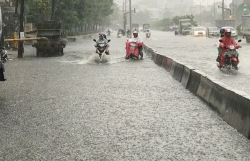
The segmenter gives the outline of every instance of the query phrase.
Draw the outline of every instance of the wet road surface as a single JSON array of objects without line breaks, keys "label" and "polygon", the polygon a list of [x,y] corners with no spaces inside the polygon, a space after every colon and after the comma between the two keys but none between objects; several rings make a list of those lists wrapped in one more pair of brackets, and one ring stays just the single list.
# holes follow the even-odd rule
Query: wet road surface
[{"label": "wet road surface", "polygon": [[248,140],[225,122],[204,103],[182,87],[180,83],[176,81],[163,69],[154,64],[148,57],[139,61],[125,61],[125,38],[117,38],[113,36],[110,45],[111,56],[109,64],[96,64],[93,60],[94,42],[89,39],[78,38],[77,42],[67,44],[64,57],[42,58],[35,57],[33,48],[26,47],[24,58],[11,60],[5,64],[7,81],[0,84],[0,160],[7,161],[19,160],[24,161],[40,160],[44,161],[53,160],[68,161],[74,160],[78,161],[85,160],[113,160],[117,161],[140,160],[223,160],[227,161],[246,160],[250,158],[249,140]]},{"label": "wet road surface", "polygon": [[191,36],[174,36],[174,33],[172,32],[152,31],[152,36],[150,39],[146,39],[145,34],[142,33],[142,37],[144,38],[146,44],[147,44],[160,53],[160,54],[168,56],[185,64],[191,65],[196,69],[200,70],[209,75],[235,89],[243,91],[249,95],[250,93],[250,87],[249,83],[250,75],[250,62],[249,64],[250,57],[249,52],[250,54],[250,44],[246,43],[246,41],[244,38],[239,44],[243,48],[238,49],[240,62],[239,65],[239,69],[236,75],[227,74],[219,70],[216,64],[216,59],[218,54],[217,47],[214,45],[218,42],[218,38],[195,37]]}]

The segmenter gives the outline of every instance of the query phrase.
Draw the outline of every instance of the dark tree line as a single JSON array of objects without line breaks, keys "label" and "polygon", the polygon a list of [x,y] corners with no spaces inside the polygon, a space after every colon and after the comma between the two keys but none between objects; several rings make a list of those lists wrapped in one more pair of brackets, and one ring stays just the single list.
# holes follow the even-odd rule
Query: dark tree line
[{"label": "dark tree line", "polygon": [[[26,23],[32,23],[36,24],[45,20],[57,20],[62,22],[64,30],[73,32],[80,31],[90,31],[97,30],[98,26],[102,26],[106,25],[110,23],[109,17],[113,12],[112,6],[114,5],[113,0],[25,0],[25,4],[27,4],[29,8],[29,12],[26,18]],[[20,4],[20,0],[13,0],[14,5],[17,6]],[[14,15],[18,18],[18,13]]]}]

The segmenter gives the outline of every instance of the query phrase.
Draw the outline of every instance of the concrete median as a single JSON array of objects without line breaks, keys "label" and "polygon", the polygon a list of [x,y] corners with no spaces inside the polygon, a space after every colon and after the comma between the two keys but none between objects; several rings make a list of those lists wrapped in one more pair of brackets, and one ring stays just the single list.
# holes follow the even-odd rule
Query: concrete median
[{"label": "concrete median", "polygon": [[159,54],[160,53],[156,53],[155,58],[154,56],[154,61],[157,65],[161,66],[162,64],[162,63],[164,56]]},{"label": "concrete median", "polygon": [[162,62],[162,67],[169,72],[171,71],[172,65],[173,60],[172,59],[165,56],[164,55]]},{"label": "concrete median", "polygon": [[186,89],[187,87],[187,86],[190,76],[191,70],[192,70],[196,69],[190,66],[185,65],[183,69],[183,73],[181,81],[181,83]]},{"label": "concrete median", "polygon": [[172,66],[170,71],[170,75],[176,80],[180,82],[181,82],[182,77],[184,69],[184,65],[181,63],[176,61],[172,61]]},{"label": "concrete median", "polygon": [[174,79],[180,82],[187,89],[192,93],[197,96],[218,112],[225,122],[226,121],[230,125],[236,129],[247,138],[250,139],[250,96],[243,92],[232,89],[228,86],[220,82],[200,71],[190,66],[185,65],[178,61],[176,61],[171,58],[162,55],[158,53],[151,48],[149,50],[147,47],[147,52],[150,52],[150,55],[154,58],[152,59],[157,65],[161,66],[169,72]]}]

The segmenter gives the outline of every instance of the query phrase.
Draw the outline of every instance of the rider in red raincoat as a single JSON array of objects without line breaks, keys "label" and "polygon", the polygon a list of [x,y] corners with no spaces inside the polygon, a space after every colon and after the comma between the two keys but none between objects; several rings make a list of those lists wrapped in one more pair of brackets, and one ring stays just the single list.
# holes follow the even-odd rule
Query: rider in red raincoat
[{"label": "rider in red raincoat", "polygon": [[222,43],[221,41],[220,46],[222,48],[220,56],[220,67],[223,67],[225,64],[225,52],[229,50],[228,49],[230,48],[230,45],[234,45],[236,48],[237,49],[241,46],[238,46],[234,39],[234,38],[231,37],[231,29],[225,29],[225,35],[222,39]]}]

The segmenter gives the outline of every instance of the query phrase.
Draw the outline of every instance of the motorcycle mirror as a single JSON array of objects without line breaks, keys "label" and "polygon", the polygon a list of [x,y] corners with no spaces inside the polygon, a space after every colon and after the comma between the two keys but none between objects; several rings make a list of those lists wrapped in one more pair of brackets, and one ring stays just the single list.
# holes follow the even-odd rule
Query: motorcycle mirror
[{"label": "motorcycle mirror", "polygon": [[241,42],[243,40],[239,39],[238,42]]},{"label": "motorcycle mirror", "polygon": [[93,39],[94,42],[96,42],[96,39]]},{"label": "motorcycle mirror", "polygon": [[219,42],[223,42],[221,38],[219,41]]}]

